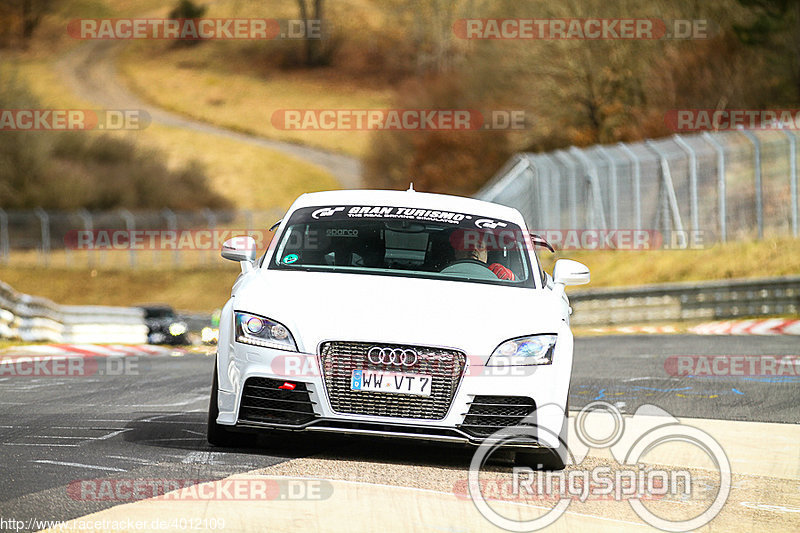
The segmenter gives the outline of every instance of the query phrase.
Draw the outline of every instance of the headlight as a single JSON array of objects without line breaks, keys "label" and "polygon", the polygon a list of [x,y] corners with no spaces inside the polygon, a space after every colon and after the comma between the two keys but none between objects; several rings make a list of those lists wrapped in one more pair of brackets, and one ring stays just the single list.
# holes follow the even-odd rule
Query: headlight
[{"label": "headlight", "polygon": [[170,334],[173,336],[179,336],[184,334],[187,330],[187,325],[181,322],[171,323],[168,329]]},{"label": "headlight", "polygon": [[551,364],[557,338],[556,334],[541,334],[511,339],[504,342],[495,349],[486,366],[513,366],[544,365]]},{"label": "headlight", "polygon": [[236,340],[241,343],[278,349],[292,351],[297,351],[296,344],[289,330],[283,325],[273,320],[243,312],[235,312],[236,332]]}]

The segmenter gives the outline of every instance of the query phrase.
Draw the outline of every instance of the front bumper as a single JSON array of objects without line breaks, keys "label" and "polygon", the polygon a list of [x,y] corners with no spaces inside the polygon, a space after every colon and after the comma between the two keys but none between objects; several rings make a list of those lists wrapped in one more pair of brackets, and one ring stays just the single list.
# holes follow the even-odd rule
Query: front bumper
[{"label": "front bumper", "polygon": [[[432,419],[356,414],[338,411],[333,407],[321,367],[321,357],[313,354],[303,354],[239,344],[232,346],[227,364],[220,364],[220,373],[226,372],[226,378],[219,381],[230,383],[230,390],[219,389],[219,423],[246,431],[270,428],[283,430],[350,434],[479,445],[496,429],[492,425],[528,425],[527,436],[536,435],[534,446],[558,448],[558,436],[562,434],[571,366],[572,345],[571,337],[557,347],[553,365],[499,368],[483,366],[484,357],[466,357],[465,367],[458,380],[452,400],[443,417]],[[277,393],[297,404],[298,415],[280,420],[252,416],[253,409],[271,409],[270,403],[254,403],[252,385],[258,385],[257,395],[264,394],[272,395],[284,383],[295,388],[295,392]],[[503,405],[500,416],[491,416],[493,407],[487,404]]]}]

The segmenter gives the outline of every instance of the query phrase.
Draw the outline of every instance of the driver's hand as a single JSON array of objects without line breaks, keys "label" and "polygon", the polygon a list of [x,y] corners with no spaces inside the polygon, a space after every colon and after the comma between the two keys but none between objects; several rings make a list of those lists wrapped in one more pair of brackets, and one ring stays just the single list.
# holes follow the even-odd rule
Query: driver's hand
[{"label": "driver's hand", "polygon": [[499,279],[504,280],[508,280],[515,281],[515,275],[511,270],[499,263],[493,263],[488,267]]}]

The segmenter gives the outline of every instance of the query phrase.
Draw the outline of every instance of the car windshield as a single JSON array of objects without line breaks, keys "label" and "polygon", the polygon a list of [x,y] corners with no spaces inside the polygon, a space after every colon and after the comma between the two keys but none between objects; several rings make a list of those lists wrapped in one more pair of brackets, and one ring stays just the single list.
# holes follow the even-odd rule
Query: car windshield
[{"label": "car windshield", "polygon": [[531,287],[533,283],[527,245],[530,241],[518,225],[502,220],[462,213],[414,208],[379,206],[321,206],[299,209],[292,215],[283,232],[269,268],[362,273],[381,275],[443,279]]}]

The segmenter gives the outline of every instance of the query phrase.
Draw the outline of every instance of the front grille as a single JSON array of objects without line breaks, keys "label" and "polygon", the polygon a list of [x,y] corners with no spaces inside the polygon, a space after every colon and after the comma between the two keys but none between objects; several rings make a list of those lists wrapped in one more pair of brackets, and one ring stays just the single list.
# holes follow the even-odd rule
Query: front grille
[{"label": "front grille", "polygon": [[[448,412],[466,364],[466,354],[456,350],[416,346],[376,343],[334,341],[323,343],[320,350],[323,374],[332,409],[338,413],[434,420],[443,419]],[[431,395],[426,397],[395,393],[351,390],[352,371],[356,369],[368,369],[415,374],[432,375]],[[418,362],[411,367],[374,364],[367,360],[367,351],[374,346],[389,348],[415,349],[419,355]]]},{"label": "front grille", "polygon": [[536,408],[534,400],[528,397],[516,396],[475,396],[460,428],[464,431],[474,436],[485,437],[504,427],[519,425],[526,417],[534,412]]},{"label": "front grille", "polygon": [[247,378],[243,391],[239,419],[242,421],[261,422],[291,425],[300,425],[312,420],[316,417],[310,397],[305,383],[296,383],[293,390],[279,388],[286,381],[257,377]]}]

